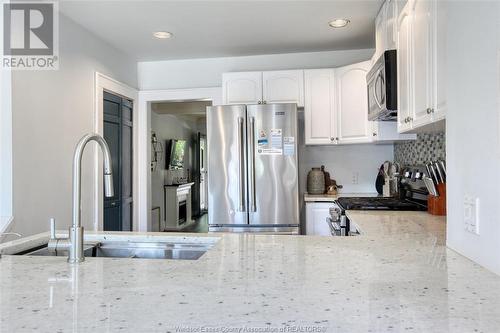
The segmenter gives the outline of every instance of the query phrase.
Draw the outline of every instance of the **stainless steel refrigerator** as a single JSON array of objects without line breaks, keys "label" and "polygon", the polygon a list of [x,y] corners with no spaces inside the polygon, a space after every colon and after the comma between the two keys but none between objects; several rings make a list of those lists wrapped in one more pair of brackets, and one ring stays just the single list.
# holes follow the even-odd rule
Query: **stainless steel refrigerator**
[{"label": "stainless steel refrigerator", "polygon": [[252,232],[262,232],[295,234],[299,232],[297,130],[297,104],[263,104],[261,105],[239,105],[213,106],[207,108],[208,174],[209,197],[208,202],[209,231]]}]

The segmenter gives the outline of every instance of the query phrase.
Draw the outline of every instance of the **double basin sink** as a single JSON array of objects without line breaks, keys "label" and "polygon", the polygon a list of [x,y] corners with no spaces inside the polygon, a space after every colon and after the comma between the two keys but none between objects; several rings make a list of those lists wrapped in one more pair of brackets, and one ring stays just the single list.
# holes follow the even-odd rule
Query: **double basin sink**
[{"label": "double basin sink", "polygon": [[[159,259],[168,259],[197,260],[216,243],[197,243],[175,242],[131,242],[109,241],[104,241],[84,245],[84,257],[101,257],[124,258]],[[22,255],[37,256],[68,256],[67,250],[50,250],[46,245],[38,248],[28,250],[18,254]]]}]

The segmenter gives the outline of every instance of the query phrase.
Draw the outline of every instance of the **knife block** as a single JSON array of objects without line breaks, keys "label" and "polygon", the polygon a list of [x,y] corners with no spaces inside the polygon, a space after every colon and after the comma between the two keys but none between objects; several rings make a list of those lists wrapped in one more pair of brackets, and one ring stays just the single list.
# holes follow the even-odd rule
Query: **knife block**
[{"label": "knife block", "polygon": [[439,194],[439,196],[428,195],[428,213],[429,213],[433,215],[444,216],[446,215],[446,184],[442,183],[441,183],[437,185],[437,189]]}]

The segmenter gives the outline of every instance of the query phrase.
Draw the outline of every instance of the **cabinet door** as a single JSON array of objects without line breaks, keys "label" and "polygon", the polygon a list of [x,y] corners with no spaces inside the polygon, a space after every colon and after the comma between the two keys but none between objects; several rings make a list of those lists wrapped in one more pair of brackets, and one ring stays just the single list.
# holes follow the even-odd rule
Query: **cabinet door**
[{"label": "cabinet door", "polygon": [[332,203],[306,203],[306,235],[331,236],[331,231],[326,219],[329,217],[329,208],[335,204]]},{"label": "cabinet door", "polygon": [[362,143],[371,142],[373,137],[372,132],[372,125],[368,118],[368,102],[366,76],[370,68],[371,61],[367,61],[335,69],[336,85],[336,97],[338,129],[338,144]]},{"label": "cabinet door", "polygon": [[434,27],[433,36],[437,42],[432,44],[435,48],[433,54],[433,76],[434,84],[433,99],[434,97],[433,105],[432,122],[437,121],[445,118],[447,109],[446,84],[445,80],[446,62],[446,11],[447,1],[433,1],[435,13],[433,19],[433,25]]},{"label": "cabinet door", "polygon": [[263,101],[268,104],[273,103],[296,103],[300,107],[304,106],[304,70],[288,70],[286,71],[271,71],[263,72]]},{"label": "cabinet door", "polygon": [[386,10],[387,8],[385,2],[381,8],[376,18],[375,23],[375,27],[376,31],[375,35],[376,43],[375,59],[378,59],[386,49],[387,43],[387,21]]},{"label": "cabinet door", "polygon": [[397,0],[387,0],[385,4],[386,8],[385,12],[386,18],[386,49],[389,50],[396,49],[397,40],[397,25],[396,23],[398,15]]},{"label": "cabinet door", "polygon": [[222,83],[223,91],[223,104],[227,105],[232,104],[257,104],[262,101],[262,72],[236,72],[232,73],[223,73]]},{"label": "cabinet door", "polygon": [[412,91],[414,96],[413,103],[412,127],[418,127],[427,124],[431,122],[431,111],[433,99],[432,93],[433,87],[432,68],[433,40],[432,36],[433,26],[432,22],[434,1],[424,0],[410,0],[412,18],[411,22],[412,38],[413,42],[412,49],[412,79],[413,86]]},{"label": "cabinet door", "polygon": [[398,30],[397,39],[397,65],[398,71],[397,75],[398,91],[398,131],[403,132],[411,129],[411,123],[409,120],[412,106],[411,99],[412,97],[411,88],[411,24],[410,5],[408,3],[403,9],[398,19],[397,26]]},{"label": "cabinet door", "polygon": [[335,144],[336,132],[335,97],[334,69],[314,69],[304,71],[305,83],[305,105],[304,109],[305,125],[305,143],[309,145],[320,144]]}]

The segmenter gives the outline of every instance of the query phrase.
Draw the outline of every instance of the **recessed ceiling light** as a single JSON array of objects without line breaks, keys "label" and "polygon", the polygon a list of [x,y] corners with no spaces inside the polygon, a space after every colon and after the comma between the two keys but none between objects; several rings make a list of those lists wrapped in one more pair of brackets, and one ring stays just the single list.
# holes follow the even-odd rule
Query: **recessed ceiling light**
[{"label": "recessed ceiling light", "polygon": [[350,23],[350,19],[340,18],[339,19],[335,19],[329,22],[329,26],[335,28],[341,28],[346,26]]},{"label": "recessed ceiling light", "polygon": [[158,31],[153,33],[153,36],[159,39],[167,39],[172,37],[174,35],[170,32],[164,31]]}]

